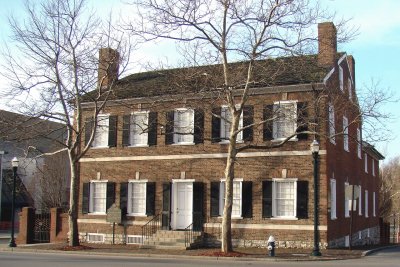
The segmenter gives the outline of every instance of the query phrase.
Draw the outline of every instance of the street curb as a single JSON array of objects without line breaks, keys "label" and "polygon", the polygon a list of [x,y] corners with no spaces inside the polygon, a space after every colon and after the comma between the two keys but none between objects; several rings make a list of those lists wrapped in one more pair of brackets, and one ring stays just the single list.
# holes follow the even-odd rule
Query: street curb
[{"label": "street curb", "polygon": [[102,256],[121,257],[144,258],[170,259],[174,259],[178,258],[183,259],[199,259],[204,260],[227,261],[255,261],[259,262],[263,261],[270,262],[295,262],[318,261],[325,261],[344,260],[348,258],[339,258],[335,257],[329,258],[314,257],[306,258],[289,258],[269,257],[267,256],[263,258],[243,257],[218,257],[212,256],[180,255],[157,254],[143,253],[125,253],[103,252],[79,251],[70,251],[39,249],[30,249],[24,248],[24,249],[4,247],[0,247],[1,252],[29,253],[57,254],[83,255],[92,256]]},{"label": "street curb", "polygon": [[378,252],[382,250],[390,248],[399,247],[400,245],[390,245],[392,246],[387,246],[373,249],[366,251],[362,252],[361,256],[363,257],[371,255],[374,253]]}]

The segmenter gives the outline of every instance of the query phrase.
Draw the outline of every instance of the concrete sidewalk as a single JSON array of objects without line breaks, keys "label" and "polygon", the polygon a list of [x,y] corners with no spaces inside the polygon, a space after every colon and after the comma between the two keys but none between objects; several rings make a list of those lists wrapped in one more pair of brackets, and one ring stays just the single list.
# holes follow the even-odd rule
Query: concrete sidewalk
[{"label": "concrete sidewalk", "polygon": [[82,244],[82,246],[75,248],[68,247],[67,244],[38,244],[20,245],[16,248],[9,248],[7,243],[0,244],[0,251],[24,252],[57,253],[92,255],[105,255],[135,257],[175,258],[177,257],[190,258],[205,258],[223,260],[258,261],[314,261],[339,260],[360,258],[367,249],[359,249],[350,251],[347,249],[330,249],[322,250],[322,257],[315,257],[310,255],[311,249],[276,249],[276,257],[268,257],[268,252],[266,248],[236,248],[234,252],[227,255],[222,254],[219,248],[205,248],[189,250],[171,250],[149,249],[141,249],[137,246],[133,245],[116,245],[94,244]]}]

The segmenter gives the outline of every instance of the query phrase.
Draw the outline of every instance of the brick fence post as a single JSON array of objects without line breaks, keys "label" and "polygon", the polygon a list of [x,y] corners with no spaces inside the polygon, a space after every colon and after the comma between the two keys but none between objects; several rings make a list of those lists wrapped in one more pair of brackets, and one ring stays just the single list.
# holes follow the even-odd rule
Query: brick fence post
[{"label": "brick fence post", "polygon": [[35,210],[34,208],[30,207],[24,207],[20,213],[20,219],[19,223],[20,223],[18,236],[16,240],[17,244],[29,244],[33,242],[34,230]]},{"label": "brick fence post", "polygon": [[59,222],[59,214],[61,210],[60,208],[51,208],[50,213],[50,242],[53,243],[56,241],[59,227],[58,228]]}]

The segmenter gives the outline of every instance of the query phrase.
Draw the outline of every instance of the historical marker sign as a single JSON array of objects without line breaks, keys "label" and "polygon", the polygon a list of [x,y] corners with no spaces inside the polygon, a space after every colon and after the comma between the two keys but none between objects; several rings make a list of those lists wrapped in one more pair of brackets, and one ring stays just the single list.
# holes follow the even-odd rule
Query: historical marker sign
[{"label": "historical marker sign", "polygon": [[120,224],[122,220],[121,209],[115,204],[113,204],[107,211],[107,215],[106,220],[107,222]]}]

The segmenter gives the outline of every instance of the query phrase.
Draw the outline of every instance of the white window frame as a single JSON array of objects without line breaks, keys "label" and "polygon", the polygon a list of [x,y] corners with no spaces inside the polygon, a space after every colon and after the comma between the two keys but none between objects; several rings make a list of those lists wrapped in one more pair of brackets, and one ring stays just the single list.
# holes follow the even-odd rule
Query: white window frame
[{"label": "white window frame", "polygon": [[108,148],[109,126],[109,114],[99,114],[97,117],[97,126],[95,130],[95,133],[93,141],[91,145],[94,148]]},{"label": "white window frame", "polygon": [[343,146],[345,151],[349,152],[349,138],[348,134],[349,130],[348,119],[346,116],[343,116]]},{"label": "white window frame", "polygon": [[362,188],[360,184],[359,189],[360,187],[359,200],[359,214],[361,217],[362,213],[362,194],[363,196],[362,192]]},{"label": "white window frame", "polygon": [[[221,106],[221,119],[220,134],[221,142],[219,143],[229,143],[230,130],[232,117],[228,106]],[[243,131],[240,131],[237,135],[236,142],[239,143],[243,141]],[[243,111],[239,120],[239,124],[238,129],[244,128],[243,127]]]},{"label": "white window frame", "polygon": [[375,178],[375,162],[374,158],[371,157],[372,164],[371,165],[372,170],[372,174]]},{"label": "white window frame", "polygon": [[[233,201],[232,206],[236,205],[235,204],[235,201],[238,202],[239,208],[235,210],[233,206],[232,208],[232,218],[239,219],[243,218],[242,217],[242,185],[243,179],[241,178],[235,178],[233,181],[233,186],[239,187],[239,195],[234,193],[235,192],[234,188],[233,189]],[[220,184],[219,205],[219,215],[223,217],[223,213],[225,202],[225,187],[226,181],[225,179],[221,179]],[[236,212],[233,211],[236,210]]]},{"label": "white window frame", "polygon": [[344,79],[343,75],[344,77],[343,69],[340,65],[339,68],[339,86],[341,91],[344,91]]},{"label": "white window frame", "polygon": [[368,173],[368,154],[366,153],[364,153],[364,169],[365,173]]},{"label": "white window frame", "polygon": [[[148,180],[129,180],[128,183],[128,192],[127,211],[127,215],[130,216],[146,216],[146,208],[147,190],[147,186]],[[144,192],[142,192],[143,196],[141,201],[144,201],[144,206],[143,206],[141,211],[137,212],[133,212],[133,205],[136,205],[136,203],[132,204],[136,196],[133,195],[133,190],[135,185],[140,185],[138,184],[142,185]]]},{"label": "white window frame", "polygon": [[357,154],[360,160],[362,157],[361,141],[361,131],[358,127],[357,130]]},{"label": "white window frame", "polygon": [[[87,236],[86,241],[89,243],[104,243],[105,241],[105,236],[106,236],[105,234],[97,233],[87,233]],[[100,240],[96,241],[91,240],[91,237],[96,237],[96,239],[100,237]]]},{"label": "white window frame", "polygon": [[[89,186],[90,186],[89,201],[89,213],[92,214],[106,215],[107,203],[107,180],[100,180],[102,181],[95,180],[91,180]],[[103,198],[104,203],[104,207],[101,209],[97,210],[97,208],[95,211],[95,204],[96,206],[95,199],[95,186],[99,184],[104,184],[105,187],[104,192],[104,197],[101,197],[102,200]]]},{"label": "white window frame", "polygon": [[348,88],[349,94],[349,98],[351,101],[353,96],[352,91],[352,81],[349,77],[348,80]]},{"label": "white window frame", "polygon": [[[174,133],[173,138],[174,144],[185,145],[193,145],[194,143],[194,110],[189,108],[179,108],[174,110]],[[180,121],[178,121],[178,117],[180,113],[184,113],[188,115],[190,121],[186,123],[188,123],[188,125],[180,125]],[[179,133],[188,133],[186,134],[177,134]]]},{"label": "white window frame", "polygon": [[373,217],[376,217],[376,194],[377,193],[373,192]]},{"label": "white window frame", "polygon": [[369,217],[368,210],[369,206],[368,208],[368,190],[365,190],[365,217],[367,218]]},{"label": "white window frame", "polygon": [[[275,178],[271,181],[273,181],[272,185],[272,216],[273,218],[282,219],[297,219],[297,183],[298,179],[296,178],[284,178],[286,179],[280,178]],[[293,215],[289,216],[278,216],[277,213],[277,184],[279,183],[283,183],[286,182],[293,183],[293,205],[292,207],[293,211]]]},{"label": "white window frame", "polygon": [[329,131],[330,141],[332,144],[336,144],[336,140],[335,136],[336,132],[335,121],[335,114],[334,107],[333,103],[330,102],[328,105],[328,109],[329,123]]},{"label": "white window frame", "polygon": [[[137,111],[139,112],[134,112],[131,114],[130,123],[130,146],[133,147],[144,147],[148,146],[148,131],[143,131],[147,129],[148,129],[149,117],[149,112],[147,111]],[[146,116],[145,121],[143,121],[143,124],[139,123],[138,123],[136,118],[143,115]]]},{"label": "white window frame", "polygon": [[331,213],[330,211],[331,216],[331,220],[333,220],[337,219],[337,215],[336,200],[337,193],[336,190],[336,181],[335,179],[331,179],[330,182],[330,190],[331,208]]},{"label": "white window frame", "polygon": [[[279,102],[274,102],[273,109],[275,119],[273,121],[273,140],[274,140],[278,141],[283,140],[289,135],[291,135],[295,133],[297,128],[297,101],[277,101]],[[290,107],[287,109],[293,109],[288,111],[292,113],[292,114],[285,114],[283,119],[281,120],[279,117],[279,111],[280,107],[286,107],[284,106]],[[279,123],[285,124],[285,130],[279,130],[279,128],[278,124],[281,124]],[[296,141],[298,140],[296,135],[289,139],[291,141]],[[290,120],[294,120],[291,122],[293,122],[292,127],[290,127]],[[287,118],[287,116],[285,115],[292,115],[291,118]],[[283,134],[285,136],[279,135],[278,135],[278,132]],[[287,110],[286,108],[282,110]],[[289,121],[285,121],[288,119]]]},{"label": "white window frame", "polygon": [[345,218],[349,218],[350,216],[350,202],[349,198],[348,198],[346,193],[347,191],[347,187],[350,186],[348,182],[345,182],[344,185],[345,192],[344,201],[344,214]]}]

